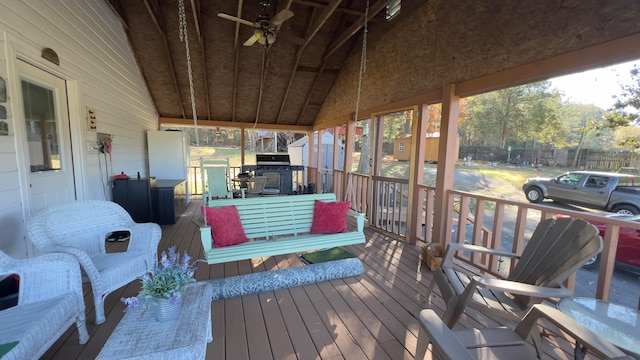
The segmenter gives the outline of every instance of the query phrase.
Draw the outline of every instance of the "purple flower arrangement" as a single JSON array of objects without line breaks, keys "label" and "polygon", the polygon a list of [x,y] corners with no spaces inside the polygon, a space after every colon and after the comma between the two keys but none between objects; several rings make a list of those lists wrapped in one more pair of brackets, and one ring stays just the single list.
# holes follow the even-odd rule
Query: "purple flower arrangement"
[{"label": "purple flower arrangement", "polygon": [[196,263],[203,260],[197,260],[190,263],[191,259],[186,250],[182,256],[176,252],[175,246],[168,248],[168,253],[164,251],[162,252],[159,266],[142,277],[142,288],[140,293],[137,297],[121,298],[121,301],[127,305],[127,310],[148,302],[154,303],[154,299],[168,299],[173,306],[180,304],[182,292],[189,283],[195,282],[193,276],[196,270]]}]

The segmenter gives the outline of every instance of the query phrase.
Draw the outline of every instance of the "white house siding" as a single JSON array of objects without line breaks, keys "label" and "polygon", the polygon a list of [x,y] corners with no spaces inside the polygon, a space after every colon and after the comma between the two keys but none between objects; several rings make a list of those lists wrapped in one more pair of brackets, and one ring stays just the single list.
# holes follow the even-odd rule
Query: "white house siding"
[{"label": "white house siding", "polygon": [[[0,76],[7,81],[8,102],[2,105],[7,107],[10,136],[0,136],[0,235],[0,249],[16,257],[30,256],[34,250],[25,237],[24,225],[29,212],[28,193],[22,183],[27,177],[25,164],[20,163],[22,146],[20,136],[13,136],[15,126],[22,126],[22,120],[12,118],[10,85],[16,80],[10,72],[17,52],[32,58],[37,62],[44,62],[39,56],[43,48],[53,48],[60,60],[60,66],[46,64],[70,79],[70,85],[77,90],[76,102],[70,97],[70,113],[78,195],[78,199],[111,199],[109,180],[116,173],[149,175],[145,131],[157,128],[157,115],[120,21],[103,0],[25,0],[0,0]],[[98,133],[114,134],[112,154],[106,156],[88,148],[88,143],[96,143]],[[88,130],[86,107],[96,109],[97,131]]]}]

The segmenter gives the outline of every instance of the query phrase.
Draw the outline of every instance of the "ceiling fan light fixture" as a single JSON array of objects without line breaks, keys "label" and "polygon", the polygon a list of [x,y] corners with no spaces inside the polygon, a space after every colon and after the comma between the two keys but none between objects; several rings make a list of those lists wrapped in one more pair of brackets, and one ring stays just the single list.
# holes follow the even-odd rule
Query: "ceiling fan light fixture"
[{"label": "ceiling fan light fixture", "polygon": [[271,33],[267,33],[266,36],[260,32],[256,31],[255,35],[257,38],[259,43],[264,46],[270,45],[274,43],[276,38],[275,34]]}]

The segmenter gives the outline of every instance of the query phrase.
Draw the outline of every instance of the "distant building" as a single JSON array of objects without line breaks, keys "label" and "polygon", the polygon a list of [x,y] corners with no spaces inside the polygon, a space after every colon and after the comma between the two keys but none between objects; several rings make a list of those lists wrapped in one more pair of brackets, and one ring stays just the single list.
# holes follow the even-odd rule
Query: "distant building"
[{"label": "distant building", "polygon": [[[394,139],[394,144],[393,157],[397,160],[402,160],[406,161],[410,159],[412,143],[412,134],[405,134]],[[426,133],[425,152],[425,162],[437,162],[438,158],[438,148],[440,132]],[[460,136],[457,136],[455,158],[457,159],[459,155]]]},{"label": "distant building", "polygon": [[[327,169],[326,173],[321,180],[322,184],[316,184],[320,190],[331,188],[332,183],[334,151],[334,135],[328,132],[323,132],[322,139],[322,168]],[[308,147],[309,139],[307,135],[288,145],[288,152],[290,156],[291,165],[305,165],[304,175],[303,182],[307,185],[307,167],[314,165],[309,163],[308,155],[309,153]],[[339,150],[337,169],[344,170],[344,143],[341,139],[339,142]],[[314,143],[318,145],[317,137],[317,133],[314,134]],[[315,150],[314,155],[317,159],[317,150]]]}]

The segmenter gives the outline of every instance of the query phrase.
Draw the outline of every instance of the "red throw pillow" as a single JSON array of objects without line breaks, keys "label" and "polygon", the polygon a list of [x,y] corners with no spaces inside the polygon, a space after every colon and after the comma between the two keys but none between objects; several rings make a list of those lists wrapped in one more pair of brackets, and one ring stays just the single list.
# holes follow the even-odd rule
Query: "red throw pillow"
[{"label": "red throw pillow", "polygon": [[314,211],[313,220],[310,232],[312,234],[329,234],[347,232],[347,227],[346,216],[349,209],[349,202],[346,201],[342,202],[326,202],[315,200],[314,205]]},{"label": "red throw pillow", "polygon": [[211,227],[211,231],[214,247],[224,247],[226,246],[239,244],[249,241],[245,234],[236,206],[226,206],[217,208],[209,207],[205,207],[203,211],[206,211],[206,218],[207,224]]}]

